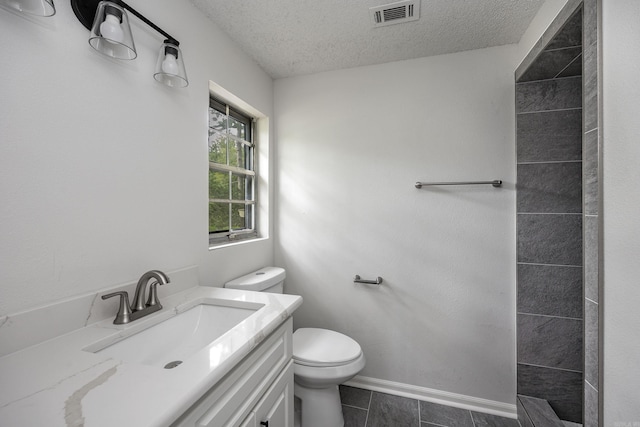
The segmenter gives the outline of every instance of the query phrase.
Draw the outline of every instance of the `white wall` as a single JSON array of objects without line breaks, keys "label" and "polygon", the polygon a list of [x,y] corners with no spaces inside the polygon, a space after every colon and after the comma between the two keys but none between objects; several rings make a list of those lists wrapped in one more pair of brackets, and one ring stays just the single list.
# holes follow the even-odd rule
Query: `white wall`
[{"label": "white wall", "polygon": [[[304,296],[304,302],[294,318],[297,327],[314,326],[334,329],[350,335],[362,345],[367,361],[364,376],[514,404],[515,398],[515,216],[514,72],[518,49],[513,45],[279,80],[275,81],[275,110],[278,145],[277,162],[276,263],[287,269],[286,291]],[[503,187],[414,188],[415,181],[491,180],[503,179]],[[384,277],[384,283],[378,288],[352,283],[355,273],[365,278]]]},{"label": "white wall", "polygon": [[[51,18],[27,18],[0,8],[0,93],[2,97],[0,104],[0,261],[0,315],[136,279],[150,268],[170,270],[193,264],[199,265],[202,284],[220,285],[226,280],[273,262],[273,244],[268,240],[209,252],[207,232],[207,112],[209,79],[214,81],[270,117],[272,113],[272,79],[186,0],[163,0],[150,3],[138,0],[129,3],[180,40],[191,85],[185,90],[173,90],[156,83],[152,75],[162,37],[139,22],[134,16],[131,20],[139,58],[132,62],[111,60],[93,51],[87,41],[89,33],[77,20],[68,1],[56,2],[57,14]],[[246,261],[241,264],[236,261],[241,254]]]},{"label": "white wall", "polygon": [[636,1],[619,1],[603,0],[602,4],[603,32],[603,129],[604,267],[604,353],[603,357],[604,371],[604,426],[633,425],[640,423],[640,409],[638,402],[640,379],[640,369],[637,362],[640,358],[640,288],[639,284],[640,266],[638,259],[640,252],[640,194],[638,187],[640,176],[640,87],[638,72],[640,65],[640,28],[637,23],[640,16],[640,3]]}]

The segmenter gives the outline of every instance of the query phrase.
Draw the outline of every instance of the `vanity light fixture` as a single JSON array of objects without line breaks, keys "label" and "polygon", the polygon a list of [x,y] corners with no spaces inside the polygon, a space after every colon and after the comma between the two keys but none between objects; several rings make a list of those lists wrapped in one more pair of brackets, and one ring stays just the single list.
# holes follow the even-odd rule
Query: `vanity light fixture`
[{"label": "vanity light fixture", "polygon": [[20,12],[38,16],[47,17],[53,16],[56,12],[53,0],[1,0],[1,2],[7,6]]},{"label": "vanity light fixture", "polygon": [[154,74],[156,80],[170,87],[187,87],[188,81],[178,41],[123,1],[119,0],[106,1],[94,0],[71,0],[72,9],[82,24],[91,31],[89,42],[94,49],[108,56],[118,59],[130,60],[135,59],[137,55],[128,20],[127,10],[146,24],[161,34],[166,38],[161,47]]}]

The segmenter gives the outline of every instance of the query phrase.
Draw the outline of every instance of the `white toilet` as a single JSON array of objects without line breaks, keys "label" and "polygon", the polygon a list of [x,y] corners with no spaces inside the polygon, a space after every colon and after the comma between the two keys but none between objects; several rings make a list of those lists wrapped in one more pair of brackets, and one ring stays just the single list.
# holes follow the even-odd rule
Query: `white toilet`
[{"label": "white toilet", "polygon": [[[315,328],[300,328],[293,333],[294,395],[301,400],[301,415],[302,427],[342,427],[344,423],[338,385],[352,378],[365,367],[365,358],[358,343],[346,335],[330,330]],[[284,269],[276,267],[267,267],[226,283],[225,287],[229,288],[277,293],[283,293],[283,284],[286,274]]]}]

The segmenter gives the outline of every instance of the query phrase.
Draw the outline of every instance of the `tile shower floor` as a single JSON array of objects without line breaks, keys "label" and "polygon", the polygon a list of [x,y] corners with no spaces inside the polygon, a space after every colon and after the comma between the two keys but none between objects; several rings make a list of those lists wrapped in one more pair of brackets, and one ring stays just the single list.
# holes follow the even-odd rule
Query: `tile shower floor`
[{"label": "tile shower floor", "polygon": [[340,391],[345,427],[427,427],[433,426],[448,427],[521,427],[517,420],[422,401],[346,386],[340,386]]}]

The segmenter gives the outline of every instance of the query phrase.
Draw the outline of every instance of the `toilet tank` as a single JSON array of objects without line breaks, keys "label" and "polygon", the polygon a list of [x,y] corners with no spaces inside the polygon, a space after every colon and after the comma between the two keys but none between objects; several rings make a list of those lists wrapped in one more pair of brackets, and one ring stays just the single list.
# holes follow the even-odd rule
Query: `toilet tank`
[{"label": "toilet tank", "polygon": [[283,284],[286,274],[285,270],[283,268],[275,267],[265,267],[261,269],[227,282],[224,287],[229,288],[274,293],[283,293]]}]

